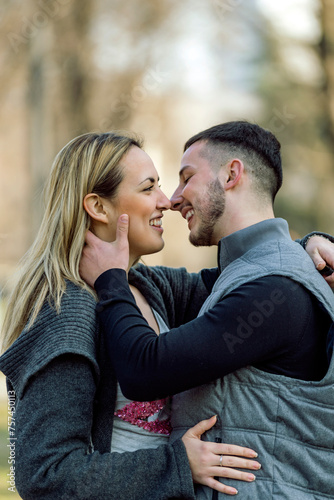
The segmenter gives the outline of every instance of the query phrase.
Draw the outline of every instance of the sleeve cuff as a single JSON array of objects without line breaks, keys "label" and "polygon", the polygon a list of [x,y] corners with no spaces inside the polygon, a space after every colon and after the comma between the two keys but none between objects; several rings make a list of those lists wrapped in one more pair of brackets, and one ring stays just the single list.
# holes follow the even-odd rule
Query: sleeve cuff
[{"label": "sleeve cuff", "polygon": [[109,300],[113,294],[119,294],[123,292],[124,295],[124,290],[128,288],[128,284],[126,272],[122,269],[111,269],[101,274],[94,283],[94,287],[98,297],[98,301],[100,305]]},{"label": "sleeve cuff", "polygon": [[305,236],[300,240],[298,241],[302,246],[305,250],[307,243],[312,236],[319,236],[324,238],[328,240],[333,243],[334,243],[334,237],[329,234],[321,232],[315,231],[312,232]]}]

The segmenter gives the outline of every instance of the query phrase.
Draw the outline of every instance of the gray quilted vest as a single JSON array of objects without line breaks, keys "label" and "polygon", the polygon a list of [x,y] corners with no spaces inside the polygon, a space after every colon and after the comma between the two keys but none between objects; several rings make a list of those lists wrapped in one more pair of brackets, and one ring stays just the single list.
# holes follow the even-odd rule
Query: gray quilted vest
[{"label": "gray quilted vest", "polygon": [[[205,435],[204,440],[214,441],[218,437],[222,442],[250,447],[258,452],[262,469],[255,473],[257,479],[252,483],[223,479],[224,483],[235,487],[239,491],[238,498],[245,500],[315,500],[334,499],[334,355],[326,376],[319,382],[298,380],[265,372],[250,366],[237,370],[223,378],[177,395],[173,397],[172,441],[184,434],[187,429],[202,420],[216,414],[218,418],[217,425]],[[256,246],[231,263],[222,271],[210,295],[200,311],[200,315],[212,307],[222,297],[244,283],[269,275],[280,275],[289,277],[305,286],[318,298],[334,320],[334,296],[326,282],[315,269],[311,260],[299,244],[292,242],[287,232],[286,238],[281,238]],[[260,314],[270,314],[270,307],[275,307],[275,296],[267,298],[270,302],[254,312],[253,322],[260,321]],[[206,487],[197,485],[196,498],[212,500],[212,490]],[[229,339],[228,349],[235,342],[242,342],[251,335],[251,329],[244,328],[237,339]],[[217,498],[231,498],[227,495],[219,494]]]}]

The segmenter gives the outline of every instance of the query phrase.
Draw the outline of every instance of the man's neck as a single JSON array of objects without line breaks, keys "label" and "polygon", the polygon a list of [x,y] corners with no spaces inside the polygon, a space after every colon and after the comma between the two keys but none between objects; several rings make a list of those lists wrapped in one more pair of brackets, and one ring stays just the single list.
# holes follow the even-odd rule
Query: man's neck
[{"label": "man's neck", "polygon": [[222,238],[219,243],[218,250],[218,265],[220,273],[227,265],[243,255],[251,249],[259,245],[262,245],[274,240],[276,242],[281,241],[291,240],[288,224],[284,219],[278,218],[272,218],[268,219],[263,219],[259,222],[236,231]]},{"label": "man's neck", "polygon": [[218,245],[220,239],[229,235],[237,231],[241,230],[265,220],[271,219],[275,218],[274,212],[270,207],[266,210],[256,211],[249,211],[248,214],[246,210],[238,210],[234,212],[230,213],[224,213],[222,224],[217,233],[217,239],[216,244]]}]

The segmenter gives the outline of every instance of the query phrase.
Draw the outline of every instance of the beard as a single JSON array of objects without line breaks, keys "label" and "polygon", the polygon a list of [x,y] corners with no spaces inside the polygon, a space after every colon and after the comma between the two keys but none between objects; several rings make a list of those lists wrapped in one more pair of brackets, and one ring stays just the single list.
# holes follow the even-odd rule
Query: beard
[{"label": "beard", "polygon": [[225,191],[218,178],[208,184],[205,196],[207,199],[206,203],[199,199],[196,203],[195,215],[198,220],[198,227],[196,231],[190,232],[189,241],[195,246],[212,246],[212,238],[217,221],[223,214],[225,210]]}]

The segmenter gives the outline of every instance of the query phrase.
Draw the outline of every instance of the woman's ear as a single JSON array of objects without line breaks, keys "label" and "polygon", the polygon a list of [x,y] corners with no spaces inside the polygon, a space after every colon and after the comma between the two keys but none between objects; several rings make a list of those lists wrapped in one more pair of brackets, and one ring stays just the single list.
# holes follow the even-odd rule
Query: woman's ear
[{"label": "woman's ear", "polygon": [[85,197],[83,201],[83,205],[85,210],[92,219],[99,222],[104,223],[108,223],[108,212],[102,200],[99,195],[92,193],[88,193]]},{"label": "woman's ear", "polygon": [[242,161],[238,159],[234,159],[226,165],[226,175],[224,185],[224,189],[227,190],[235,187],[240,181],[243,175],[244,171],[244,166]]}]

